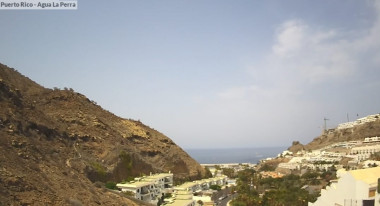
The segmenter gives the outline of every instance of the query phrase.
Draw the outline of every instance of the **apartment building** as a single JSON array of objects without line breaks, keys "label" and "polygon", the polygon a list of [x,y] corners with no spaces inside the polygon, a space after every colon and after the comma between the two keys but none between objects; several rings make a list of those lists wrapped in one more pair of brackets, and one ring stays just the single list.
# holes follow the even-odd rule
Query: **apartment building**
[{"label": "apartment building", "polygon": [[199,188],[201,188],[200,184],[194,181],[195,182],[186,182],[181,185],[173,187],[174,191],[186,191],[191,192],[193,193],[202,190]]},{"label": "apartment building", "polygon": [[188,191],[177,191],[172,194],[172,198],[168,199],[165,199],[166,204],[164,205],[171,206],[195,206],[196,204],[195,200],[193,200],[193,196],[192,192]]},{"label": "apartment building", "polygon": [[173,184],[173,174],[171,173],[159,173],[161,174],[156,174],[145,177],[144,180],[145,181],[154,183],[155,186],[157,190],[157,193],[166,193],[168,189],[172,188]]},{"label": "apartment building", "polygon": [[227,184],[227,176],[223,175],[217,177],[206,179],[204,179],[196,181],[191,182],[187,182],[181,185],[179,185],[173,188],[175,192],[176,191],[184,191],[197,192],[210,189],[210,186],[213,185],[217,185],[222,186]]},{"label": "apartment building", "polygon": [[338,181],[332,183],[324,189],[321,190],[321,196],[313,203],[308,203],[309,206],[379,206],[380,197],[378,192],[378,183],[380,176],[380,167],[375,167],[375,168],[347,171],[339,171],[339,177]]},{"label": "apartment building", "polygon": [[[117,184],[116,186],[121,189],[122,192],[129,192],[133,193],[135,198],[143,201],[155,204],[162,196],[167,193],[171,193],[177,197],[171,199],[169,206],[170,205],[177,205],[192,206],[196,202],[192,201],[192,194],[201,191],[210,189],[210,185],[218,185],[222,186],[227,184],[227,176],[223,175],[207,179],[200,180],[191,182],[185,182],[184,184],[177,186],[173,188],[173,173],[160,173],[139,178],[135,178],[135,180],[130,182]],[[191,194],[191,202],[189,196],[185,196],[188,194]]]},{"label": "apartment building", "polygon": [[380,152],[380,144],[375,144],[377,145],[371,145],[355,147],[351,149],[350,155],[354,155],[355,158],[360,161],[365,160],[369,158],[371,154],[373,154],[377,152]]},{"label": "apartment building", "polygon": [[150,182],[143,182],[137,181],[139,182],[134,182],[123,184],[117,184],[116,186],[122,190],[122,192],[132,192],[135,196],[135,198],[143,201],[150,202],[156,199],[152,190],[154,190],[154,184],[153,184]]},{"label": "apartment building", "polygon": [[363,143],[371,143],[380,142],[380,137],[374,136],[376,137],[368,137],[364,139]]},{"label": "apartment building", "polygon": [[163,194],[168,192],[167,190],[171,188],[173,184],[173,173],[161,173],[159,174],[154,174],[149,176],[145,176],[140,178],[135,178],[135,180],[127,183],[120,183],[116,185],[123,192],[129,192],[133,193],[135,198],[143,201],[152,203],[156,203]]},{"label": "apartment building", "polygon": [[373,114],[375,115],[371,115],[361,118],[357,119],[356,121],[343,123],[338,125],[337,129],[344,129],[353,128],[354,126],[363,124],[375,121],[379,119],[380,115],[380,114]]}]

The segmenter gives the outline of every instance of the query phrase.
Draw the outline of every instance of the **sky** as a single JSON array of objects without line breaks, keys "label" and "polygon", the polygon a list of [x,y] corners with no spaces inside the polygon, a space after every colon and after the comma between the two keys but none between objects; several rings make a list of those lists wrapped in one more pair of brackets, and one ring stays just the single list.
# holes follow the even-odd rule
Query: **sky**
[{"label": "sky", "polygon": [[252,0],[182,0],[140,1],[122,0],[116,1],[78,0],[78,10],[0,10],[0,62],[13,68],[45,87],[71,88],[93,100],[104,108],[121,117],[138,120],[166,135],[183,148],[233,148],[290,146],[294,140],[306,144],[322,133],[325,117],[328,128],[334,128],[339,124],[372,114],[380,113],[380,1],[370,0],[322,0],[318,1],[292,0],[270,0],[266,1]]}]

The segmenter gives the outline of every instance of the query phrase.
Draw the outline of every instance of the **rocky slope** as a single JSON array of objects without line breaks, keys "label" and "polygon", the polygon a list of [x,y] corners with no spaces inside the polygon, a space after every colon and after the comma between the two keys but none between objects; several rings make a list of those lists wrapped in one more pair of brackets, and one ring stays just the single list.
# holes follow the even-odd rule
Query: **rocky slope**
[{"label": "rocky slope", "polygon": [[308,150],[313,150],[321,148],[335,143],[347,141],[353,141],[358,140],[363,141],[367,137],[380,136],[380,114],[376,121],[370,122],[355,126],[351,128],[341,129],[331,129],[325,132],[321,135],[313,139],[309,144],[303,145],[297,141],[294,141],[292,145],[289,149],[290,151],[295,152],[303,149]]},{"label": "rocky slope", "polygon": [[137,205],[131,201],[103,188],[104,182],[111,181],[116,182],[151,172],[172,172],[177,180],[202,178],[206,175],[202,167],[170,139],[157,131],[137,121],[120,118],[98,106],[83,95],[75,92],[71,89],[46,89],[20,74],[15,70],[4,65],[0,64],[0,205]]}]

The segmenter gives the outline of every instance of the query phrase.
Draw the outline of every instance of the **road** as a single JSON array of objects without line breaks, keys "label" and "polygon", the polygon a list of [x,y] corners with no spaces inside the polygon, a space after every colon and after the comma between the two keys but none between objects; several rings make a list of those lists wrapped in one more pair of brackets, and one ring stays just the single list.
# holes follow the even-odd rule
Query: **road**
[{"label": "road", "polygon": [[230,201],[234,196],[235,198],[236,194],[232,195],[231,194],[231,188],[228,188],[228,187],[219,191],[213,195],[212,200],[219,206],[227,206],[228,201]]},{"label": "road", "polygon": [[227,206],[227,203],[235,197],[238,195],[236,194],[232,194],[234,195],[228,195],[227,197],[220,201],[216,201],[217,205],[220,206]]}]

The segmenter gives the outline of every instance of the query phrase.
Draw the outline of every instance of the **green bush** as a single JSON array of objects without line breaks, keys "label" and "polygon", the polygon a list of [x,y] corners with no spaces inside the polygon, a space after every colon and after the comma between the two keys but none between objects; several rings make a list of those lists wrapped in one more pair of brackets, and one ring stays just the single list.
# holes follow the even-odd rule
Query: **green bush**
[{"label": "green bush", "polygon": [[124,191],[126,192],[121,192],[127,196],[132,197],[136,196],[135,195],[133,192],[129,191]]},{"label": "green bush", "polygon": [[98,175],[103,176],[107,175],[106,174],[106,168],[101,165],[101,164],[97,162],[93,162],[91,165],[93,168],[98,174]]},{"label": "green bush", "polygon": [[221,190],[221,186],[217,185],[212,185],[211,184],[210,189],[220,191]]},{"label": "green bush", "polygon": [[114,182],[108,182],[105,184],[106,188],[114,190],[115,190],[119,189],[116,187],[116,183]]},{"label": "green bush", "polygon": [[133,165],[133,161],[130,155],[125,152],[126,151],[121,151],[119,155],[119,157],[124,165],[125,165],[125,170],[126,168],[128,172],[129,171],[132,169]]}]

